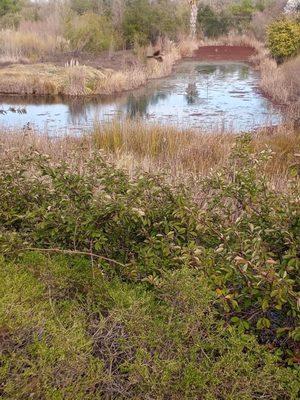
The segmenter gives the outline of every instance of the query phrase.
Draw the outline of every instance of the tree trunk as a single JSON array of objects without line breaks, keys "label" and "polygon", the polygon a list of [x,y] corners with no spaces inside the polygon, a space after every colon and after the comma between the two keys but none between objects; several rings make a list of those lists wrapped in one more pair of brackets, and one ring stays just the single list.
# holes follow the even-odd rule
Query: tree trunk
[{"label": "tree trunk", "polygon": [[191,7],[190,24],[190,35],[192,39],[195,39],[196,37],[196,30],[197,20],[198,8],[196,0],[190,2]]}]

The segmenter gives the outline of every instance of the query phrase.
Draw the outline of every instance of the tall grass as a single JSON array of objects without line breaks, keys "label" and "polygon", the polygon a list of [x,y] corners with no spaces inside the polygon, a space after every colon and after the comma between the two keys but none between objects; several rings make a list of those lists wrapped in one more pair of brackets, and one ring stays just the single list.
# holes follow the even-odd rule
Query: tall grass
[{"label": "tall grass", "polygon": [[0,62],[32,62],[43,56],[50,54],[58,53],[69,49],[69,43],[63,36],[61,30],[60,22],[57,16],[51,15],[43,21],[22,21],[18,29],[6,29],[0,31]]},{"label": "tall grass", "polygon": [[[239,135],[233,134],[204,133],[168,127],[147,125],[139,121],[126,121],[122,123],[116,122],[105,125],[96,125],[91,133],[86,134],[79,138],[67,137],[52,139],[42,134],[18,132],[1,133],[0,138],[1,150],[14,149],[21,154],[28,153],[30,149],[35,148],[57,160],[65,160],[70,166],[79,164],[96,150],[110,158],[119,166],[126,169],[133,175],[141,169],[152,172],[165,171],[171,181],[191,180],[195,181],[226,164],[231,150]],[[271,184],[279,189],[285,189],[286,178],[290,173],[292,168],[299,168],[300,138],[300,132],[295,131],[292,127],[282,126],[272,131],[264,130],[252,134],[251,145],[254,151],[262,151],[267,147],[271,149],[274,154],[267,167],[267,171]]]},{"label": "tall grass", "polygon": [[29,32],[23,32],[11,30],[0,31],[0,42],[1,46],[0,51],[0,62],[27,62],[34,61],[47,54],[53,54],[57,52],[68,48],[67,42],[61,37],[55,37],[48,35],[46,35],[42,38],[37,34]]}]

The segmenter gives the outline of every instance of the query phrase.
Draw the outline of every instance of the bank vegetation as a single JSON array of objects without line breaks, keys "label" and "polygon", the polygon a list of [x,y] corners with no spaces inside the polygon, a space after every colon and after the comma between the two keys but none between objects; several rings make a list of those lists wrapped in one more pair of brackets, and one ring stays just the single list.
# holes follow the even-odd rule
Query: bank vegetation
[{"label": "bank vegetation", "polygon": [[36,398],[63,399],[141,398],[232,399],[298,399],[299,377],[297,370],[299,330],[298,326],[299,244],[300,230],[299,133],[286,127],[274,132],[262,132],[256,135],[204,135],[167,128],[145,126],[132,122],[99,128],[81,138],[53,138],[28,132],[0,133],[0,210],[1,289],[0,322],[1,396],[6,399]]}]

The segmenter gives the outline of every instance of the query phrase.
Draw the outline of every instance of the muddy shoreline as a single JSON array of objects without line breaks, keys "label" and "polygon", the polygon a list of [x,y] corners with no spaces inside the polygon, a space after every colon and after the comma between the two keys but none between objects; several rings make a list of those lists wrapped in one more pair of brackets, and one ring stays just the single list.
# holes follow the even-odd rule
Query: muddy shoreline
[{"label": "muddy shoreline", "polygon": [[[113,55],[106,53],[97,57],[87,54],[80,54],[76,56],[74,53],[68,53],[58,56],[49,57],[34,64],[30,63],[24,63],[4,65],[0,66],[0,95],[5,96],[14,96],[45,97],[49,96],[76,97],[104,97],[124,93],[137,88],[145,86],[151,80],[163,78],[173,73],[175,65],[185,60],[214,61],[233,61],[250,62],[251,57],[255,54],[255,49],[250,47],[226,45],[201,46],[189,57],[175,58],[170,62],[170,55],[166,54],[162,63],[158,63],[157,67],[164,69],[164,63],[169,63],[167,71],[157,76],[151,74],[147,76],[147,69],[142,70],[141,62],[134,55],[131,51],[120,51]],[[53,92],[53,88],[58,86],[56,81],[68,80],[68,69],[64,66],[71,60],[77,60],[81,68],[87,70],[89,75],[94,75],[91,80],[100,82],[102,78],[102,71],[108,75],[105,78],[109,81],[104,84],[102,89],[97,92],[87,92],[84,88],[75,93],[67,92],[61,87],[59,91]],[[120,86],[116,85],[113,89],[109,88],[111,77],[123,74],[127,80],[138,71],[143,71],[144,77],[132,85],[126,83]],[[27,88],[24,89],[25,85],[22,79],[27,74],[26,81]],[[43,74],[45,78],[44,82],[39,82]],[[38,87],[37,91],[32,87],[36,84]]]},{"label": "muddy shoreline", "polygon": [[[112,91],[111,93],[83,93],[74,95],[62,93],[19,93],[15,91],[10,93],[1,91],[1,77],[0,80],[0,95],[2,98],[19,97],[25,99],[35,99],[38,101],[42,99],[46,102],[57,98],[69,100],[84,99],[91,101],[93,99],[110,99],[146,86],[150,82],[157,79],[162,79],[173,74],[175,66],[186,60],[205,62],[242,62],[250,64],[254,69],[260,69],[253,63],[252,59],[257,53],[256,48],[245,45],[231,45],[224,44],[220,45],[203,45],[197,48],[190,57],[185,57],[177,59],[172,62],[171,72],[162,76],[154,77],[148,77],[141,83],[129,88],[123,87],[119,90]],[[113,55],[105,53],[99,56],[93,56],[83,53],[77,58],[75,53],[66,53],[60,57],[56,56],[44,60],[44,66],[49,62],[57,68],[61,68],[72,55],[79,61],[79,65],[86,63],[87,67],[96,71],[101,71],[105,68],[117,74],[122,72],[127,73],[132,69],[140,67],[140,63],[134,55],[132,51],[120,51]],[[266,92],[258,85],[257,90],[283,113],[287,110],[287,105],[274,100],[270,94]],[[36,64],[28,64],[32,67]],[[0,72],[3,67],[0,66]]]},{"label": "muddy shoreline", "polygon": [[222,45],[214,45],[210,46],[200,46],[194,53],[192,58],[194,59],[206,61],[236,61],[251,62],[251,58],[256,54],[256,50],[251,47],[240,46]]},{"label": "muddy shoreline", "polygon": [[[43,57],[36,62],[35,63],[23,61],[18,63],[0,62],[0,70],[12,65],[19,65],[51,64],[55,66],[62,67],[72,60],[76,60],[79,64],[97,69],[110,69],[116,71],[122,71],[131,67],[141,66],[142,64],[131,50],[124,50],[122,51],[118,51],[113,54],[105,52],[97,56],[86,53],[69,52],[58,55],[47,56]],[[246,46],[230,45],[204,45],[195,50],[192,56],[186,58],[197,59],[205,61],[249,61],[250,58],[256,54],[256,52],[254,48]]]}]

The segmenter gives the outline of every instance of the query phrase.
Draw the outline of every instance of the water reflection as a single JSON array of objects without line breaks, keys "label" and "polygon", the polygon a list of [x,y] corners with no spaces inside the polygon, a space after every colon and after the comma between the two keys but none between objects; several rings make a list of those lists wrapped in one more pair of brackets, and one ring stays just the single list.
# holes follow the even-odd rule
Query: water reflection
[{"label": "water reflection", "polygon": [[[144,93],[139,95],[133,94],[129,94],[126,104],[126,116],[131,119],[137,117],[149,117],[148,109],[152,105],[156,105],[159,101],[164,100],[168,97],[169,93],[155,93],[151,95]],[[122,112],[122,110],[119,111]]]},{"label": "water reflection", "polygon": [[[146,87],[116,96],[109,96],[101,98],[79,98],[69,99],[57,97],[32,98],[8,97],[0,97],[0,125],[7,127],[16,127],[20,128],[30,126],[39,129],[47,129],[49,133],[80,132],[93,126],[95,120],[102,124],[117,118],[132,118],[139,117],[147,119],[149,123],[153,122],[212,130],[216,129],[241,131],[253,129],[260,126],[280,123],[281,118],[280,113],[272,105],[256,88],[259,80],[258,73],[245,64],[241,63],[202,63],[198,61],[188,61],[178,65],[175,72],[170,77],[160,80],[151,81]],[[26,113],[11,113],[9,108],[20,109],[26,109]]]}]

